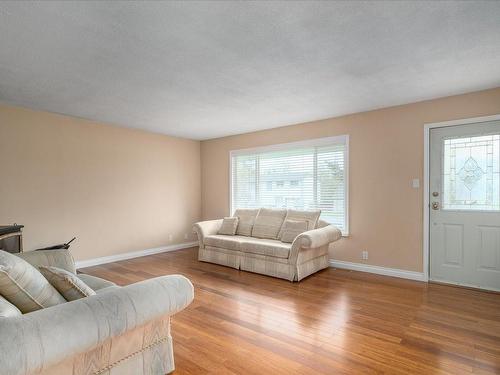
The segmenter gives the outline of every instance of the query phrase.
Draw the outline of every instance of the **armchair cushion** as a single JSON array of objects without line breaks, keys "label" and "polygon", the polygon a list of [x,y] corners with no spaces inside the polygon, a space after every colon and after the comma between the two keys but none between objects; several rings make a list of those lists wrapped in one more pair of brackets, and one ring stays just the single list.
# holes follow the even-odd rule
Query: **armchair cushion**
[{"label": "armchair cushion", "polygon": [[239,221],[236,233],[237,235],[250,236],[252,235],[252,231],[255,219],[260,209],[236,209],[233,216],[238,217]]},{"label": "armchair cushion", "polygon": [[51,267],[41,266],[40,271],[50,283],[53,286],[58,290],[67,301],[71,301],[97,294],[97,293],[75,275],[65,270],[55,267]]},{"label": "armchair cushion", "polygon": [[92,289],[98,293],[100,290],[111,287],[117,287],[116,284],[110,281],[94,276],[86,274],[79,274],[76,276]]},{"label": "armchair cushion", "polygon": [[113,285],[113,286],[106,287],[101,289],[95,290],[96,294],[100,294],[115,290],[120,289],[121,287],[117,285]]},{"label": "armchair cushion", "polygon": [[0,251],[0,294],[24,313],[26,313],[67,302],[62,295],[53,287],[37,269],[21,258],[4,251]]}]

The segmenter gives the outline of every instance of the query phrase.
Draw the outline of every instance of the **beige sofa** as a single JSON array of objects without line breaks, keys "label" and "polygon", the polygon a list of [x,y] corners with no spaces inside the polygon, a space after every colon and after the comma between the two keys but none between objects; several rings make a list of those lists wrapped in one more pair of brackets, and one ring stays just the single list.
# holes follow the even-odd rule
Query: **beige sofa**
[{"label": "beige sofa", "polygon": [[[198,260],[213,263],[239,269],[294,281],[298,281],[316,272],[329,266],[329,260],[328,251],[330,244],[341,238],[341,233],[339,229],[320,220],[314,225],[314,229],[308,230],[300,234],[290,243],[285,243],[276,238],[255,238],[255,230],[247,231],[246,235],[227,235],[219,234],[223,219],[195,223],[193,230],[198,234],[199,246]],[[281,223],[276,215],[269,221],[269,225],[280,226],[288,216],[291,210],[285,211]],[[258,215],[265,209],[261,209],[256,212],[254,220],[242,222],[240,215],[240,225],[252,225],[258,221]],[[238,216],[238,212],[251,210],[237,210],[234,216]]]},{"label": "beige sofa", "polygon": [[[180,275],[164,276],[122,287],[117,286],[109,281],[88,275],[78,274],[79,278],[96,291],[95,295],[25,314],[4,310],[0,303],[0,374],[5,375],[24,375],[31,374],[54,375],[158,375],[174,371],[174,363],[170,330],[170,316],[184,309],[193,299],[193,287],[189,280]],[[68,250],[51,250],[22,253],[18,255],[35,266],[54,266],[76,273],[74,262]]]}]

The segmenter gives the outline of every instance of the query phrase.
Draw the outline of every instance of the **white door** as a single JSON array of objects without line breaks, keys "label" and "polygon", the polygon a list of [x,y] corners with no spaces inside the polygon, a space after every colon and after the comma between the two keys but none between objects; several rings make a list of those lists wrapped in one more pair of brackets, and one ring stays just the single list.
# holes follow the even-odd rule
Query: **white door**
[{"label": "white door", "polygon": [[430,129],[430,184],[429,188],[430,216],[429,220],[430,246],[430,280],[500,291],[500,120],[466,125]]}]

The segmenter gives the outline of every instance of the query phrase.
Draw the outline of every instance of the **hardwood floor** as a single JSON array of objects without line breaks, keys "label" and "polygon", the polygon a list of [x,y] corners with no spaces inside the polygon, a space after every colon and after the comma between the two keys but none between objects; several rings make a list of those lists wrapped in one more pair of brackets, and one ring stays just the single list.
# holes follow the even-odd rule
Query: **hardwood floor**
[{"label": "hardwood floor", "polygon": [[176,369],[175,374],[441,374],[500,374],[500,294],[490,293],[335,269],[324,270],[298,283],[272,278],[196,261],[197,248],[193,248],[83,269],[82,272],[102,277],[123,285],[158,276],[176,273],[186,275],[195,285],[195,300],[186,310],[173,317],[172,324]]}]

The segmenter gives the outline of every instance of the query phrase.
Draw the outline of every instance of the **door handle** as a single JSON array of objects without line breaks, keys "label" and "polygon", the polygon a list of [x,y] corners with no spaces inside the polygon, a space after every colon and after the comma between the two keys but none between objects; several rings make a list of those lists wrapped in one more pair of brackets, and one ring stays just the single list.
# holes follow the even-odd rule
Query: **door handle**
[{"label": "door handle", "polygon": [[439,202],[432,202],[432,209],[435,210],[439,210]]}]

